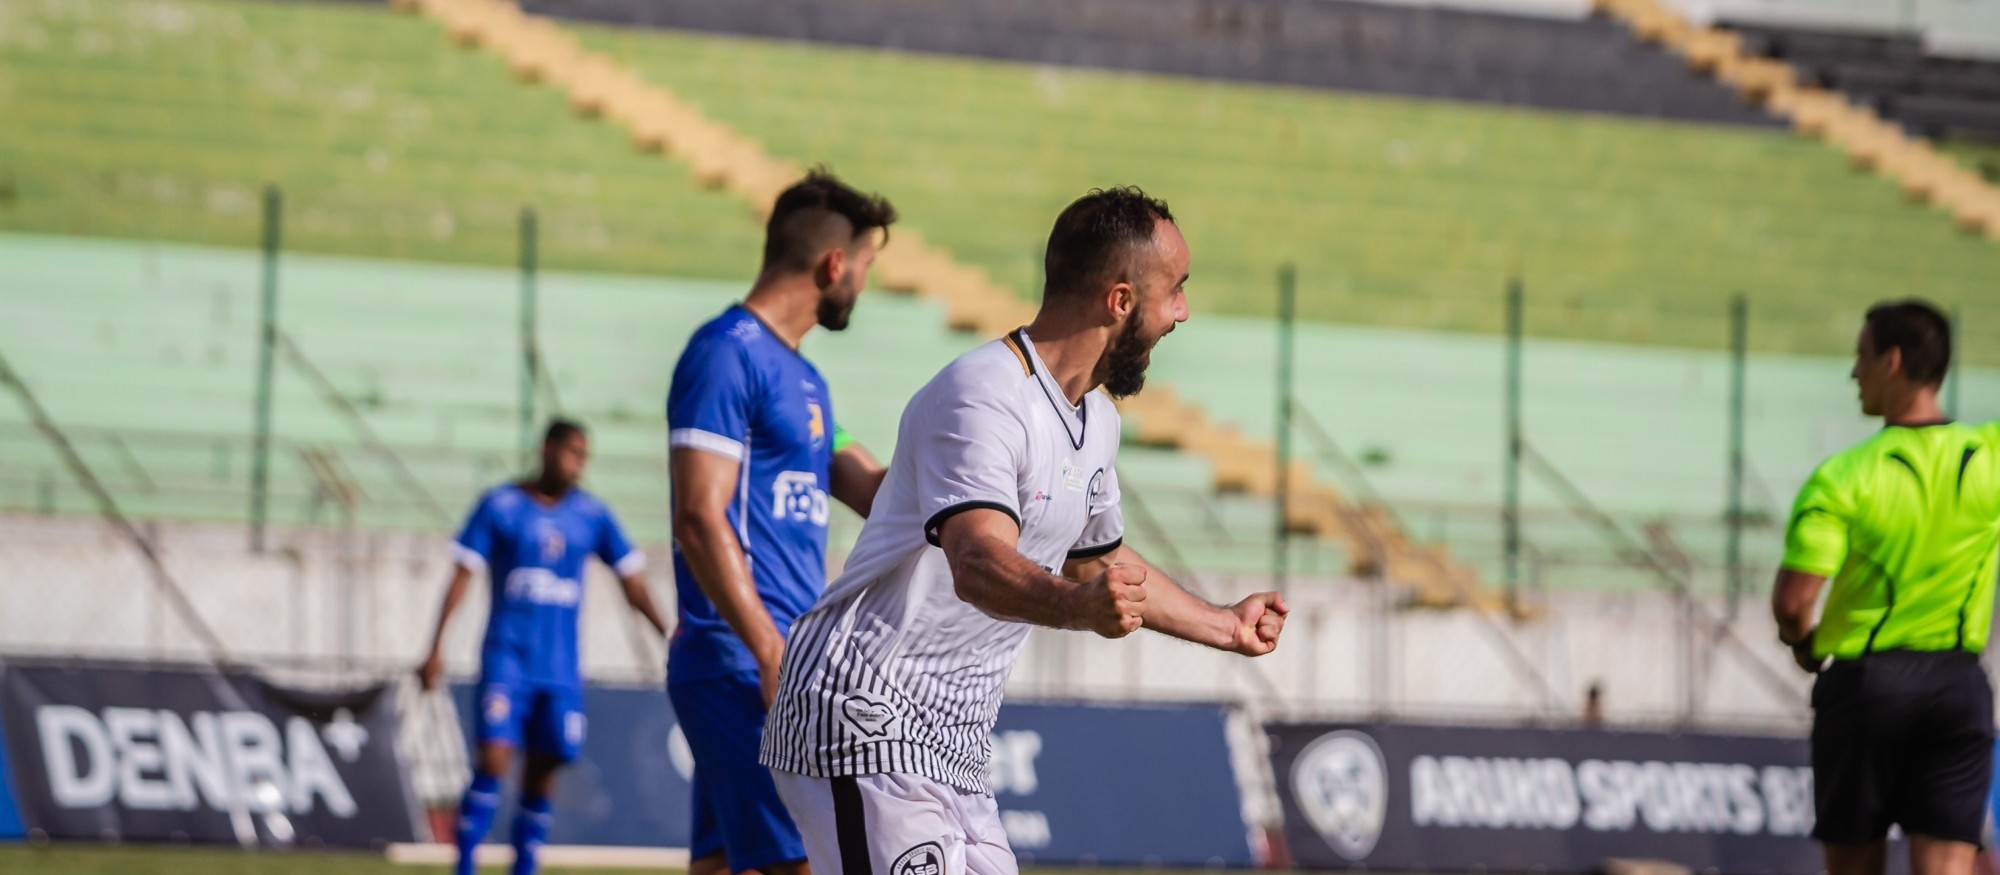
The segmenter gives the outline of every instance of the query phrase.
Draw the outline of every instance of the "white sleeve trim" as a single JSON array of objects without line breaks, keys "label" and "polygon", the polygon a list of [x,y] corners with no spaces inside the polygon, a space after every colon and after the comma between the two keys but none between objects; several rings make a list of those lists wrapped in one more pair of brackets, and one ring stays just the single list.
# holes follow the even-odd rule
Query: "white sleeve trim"
[{"label": "white sleeve trim", "polygon": [[647,566],[647,558],[641,549],[633,549],[615,563],[613,567],[615,572],[621,577],[629,577],[643,571]]},{"label": "white sleeve trim", "polygon": [[453,541],[452,546],[453,555],[456,564],[474,572],[484,571],[487,567],[487,562],[484,556],[460,543]]},{"label": "white sleeve trim", "polygon": [[741,462],[746,455],[744,443],[723,435],[694,428],[671,429],[669,436],[669,448],[690,448],[726,457]]}]

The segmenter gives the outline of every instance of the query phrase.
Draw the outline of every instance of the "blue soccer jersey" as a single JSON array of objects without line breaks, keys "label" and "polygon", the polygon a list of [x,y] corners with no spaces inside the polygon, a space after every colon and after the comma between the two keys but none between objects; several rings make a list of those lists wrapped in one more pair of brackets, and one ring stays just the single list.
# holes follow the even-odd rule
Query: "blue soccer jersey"
[{"label": "blue soccer jersey", "polygon": [[606,505],[576,488],[552,506],[542,505],[516,484],[494,487],[483,496],[455,541],[458,563],[474,570],[487,569],[491,591],[491,607],[481,653],[483,674],[515,684],[580,686],[581,680],[578,650],[578,622],[582,598],[584,565],[592,554],[624,576],[643,569],[645,556],[630,543]]},{"label": "blue soccer jersey", "polygon": [[[835,432],[832,407],[825,380],[811,363],[777,337],[749,311],[738,304],[695,331],[675,368],[667,403],[670,445],[722,455],[740,462],[739,484],[727,515],[746,556],[757,591],[782,635],[825,587],[825,547],[829,508],[828,493]],[[704,594],[676,545],[674,558],[679,620],[669,651],[669,684],[687,683],[757,668],[755,659]]]}]

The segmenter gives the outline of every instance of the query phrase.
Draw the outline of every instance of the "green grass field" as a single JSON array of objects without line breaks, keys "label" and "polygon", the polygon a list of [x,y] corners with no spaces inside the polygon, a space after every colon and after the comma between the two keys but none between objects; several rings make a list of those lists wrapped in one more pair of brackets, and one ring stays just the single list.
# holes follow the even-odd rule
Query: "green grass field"
[{"label": "green grass field", "polygon": [[[1173,200],[1194,245],[1197,311],[1268,313],[1278,264],[1297,261],[1302,278],[1301,312],[1314,320],[1486,332],[1500,327],[1500,289],[1510,273],[1527,279],[1530,330],[1542,335],[1714,347],[1723,343],[1725,298],[1751,294],[1758,350],[1839,354],[1848,346],[1855,308],[1884,296],[1917,293],[1973,308],[2000,271],[2000,246],[1956,233],[1942,214],[1905,203],[1891,183],[1849,170],[1837,152],[1787,134],[703,36],[579,27],[587,43],[617,55],[793,160],[829,162],[856,181],[894,196],[912,225],[1019,289],[1034,285],[1038,244],[1055,209],[1088,186],[1136,181]],[[517,86],[494,56],[450,48],[434,24],[377,7],[203,0],[0,4],[0,210],[0,229],[251,245],[257,237],[257,190],[268,180],[286,186],[288,244],[313,251],[496,263],[514,259],[513,217],[524,202],[543,208],[544,262],[554,267],[741,279],[751,271],[759,232],[739,202],[692,186],[680,164],[635,153],[619,129],[573,118],[554,89]],[[1971,311],[1966,326],[1971,360],[2000,363],[2000,323]]]},{"label": "green grass field", "polygon": [[[58,845],[41,847],[0,845],[0,871],[15,875],[265,875],[270,872],[291,875],[426,875],[449,871],[449,867],[389,863],[381,854],[358,852],[311,851],[301,852],[269,851],[247,852],[229,849],[153,846]],[[626,870],[545,868],[546,875],[573,875],[584,872],[649,872],[658,875],[680,875],[683,869]],[[484,867],[481,872],[505,872],[504,867]]]},{"label": "green grass field", "polygon": [[[426,875],[449,871],[447,867],[393,864],[379,855],[355,852],[244,852],[232,850],[171,847],[68,845],[41,847],[0,845],[0,871],[13,875],[266,875],[273,872],[288,875]],[[629,872],[653,875],[681,875],[682,870],[599,869],[543,868],[544,875],[579,875],[584,872],[605,873]],[[1104,868],[1078,870],[1039,868],[1023,868],[1030,875],[1108,875],[1132,870]],[[500,867],[486,867],[481,872],[504,872]]]}]

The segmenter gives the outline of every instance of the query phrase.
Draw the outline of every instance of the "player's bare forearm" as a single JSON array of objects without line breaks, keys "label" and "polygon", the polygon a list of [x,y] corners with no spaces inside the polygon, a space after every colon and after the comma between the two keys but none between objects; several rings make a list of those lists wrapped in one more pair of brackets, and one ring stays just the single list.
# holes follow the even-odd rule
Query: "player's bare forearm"
[{"label": "player's bare forearm", "polygon": [[855,443],[846,447],[834,455],[830,479],[830,490],[834,498],[864,518],[870,515],[874,499],[886,474],[886,469],[861,444]]},{"label": "player's bare forearm", "polygon": [[467,591],[473,574],[472,570],[462,565],[456,565],[442,602],[432,638],[429,652],[435,654],[441,650],[444,638],[450,619]]},{"label": "player's bare forearm", "polygon": [[739,464],[726,457],[695,449],[677,448],[671,451],[670,462],[674,498],[672,534],[699,588],[760,663],[774,667],[784,642],[754,585],[754,580],[737,534],[728,522],[727,507],[734,500]]},{"label": "player's bare forearm", "polygon": [[1018,531],[1012,519],[999,511],[981,508],[955,514],[942,524],[938,539],[949,561],[957,596],[989,615],[1050,628],[1094,631],[1107,637],[1118,637],[1138,629],[1145,599],[1143,568],[1108,568],[1090,582],[1080,583],[1051,574],[1018,552]]},{"label": "player's bare forearm", "polygon": [[1774,584],[1772,598],[1772,612],[1778,627],[1780,640],[1790,645],[1795,645],[1805,640],[1814,627],[1814,608],[1820,592],[1826,582],[1826,577],[1788,569],[1781,569]]},{"label": "player's bare forearm", "polygon": [[1095,557],[1064,563],[1064,576],[1073,580],[1088,580],[1113,565],[1136,565],[1145,568],[1148,594],[1143,623],[1145,628],[1183,640],[1219,649],[1230,649],[1235,641],[1236,619],[1227,608],[1213,605],[1189,593],[1131,547],[1122,545],[1113,550]]},{"label": "player's bare forearm", "polygon": [[1258,593],[1233,606],[1217,606],[1187,591],[1129,546],[1122,545],[1109,553],[1065,564],[1065,576],[1075,579],[1088,577],[1111,565],[1137,565],[1146,569],[1148,595],[1143,627],[1175,638],[1222,650],[1258,656],[1274,648],[1288,610],[1282,598],[1273,593]]},{"label": "player's bare forearm", "polygon": [[622,582],[626,599],[629,605],[646,619],[662,637],[667,635],[669,628],[652,597],[643,575],[634,574],[623,578]]}]

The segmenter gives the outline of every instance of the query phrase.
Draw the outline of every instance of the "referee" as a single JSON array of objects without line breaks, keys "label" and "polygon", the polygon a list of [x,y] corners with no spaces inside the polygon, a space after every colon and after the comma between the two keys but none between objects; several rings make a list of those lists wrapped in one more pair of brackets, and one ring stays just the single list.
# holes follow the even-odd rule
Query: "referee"
[{"label": "referee", "polygon": [[[1936,399],[1951,355],[1950,324],[1934,305],[1908,300],[1877,305],[1868,312],[1857,343],[1853,372],[1864,414],[1886,422],[1880,433],[1826,460],[1803,486],[1792,513],[1772,604],[1780,635],[1802,669],[1820,673],[1811,695],[1815,716],[1811,738],[1817,820],[1814,835],[1823,845],[1829,875],[1879,875],[1885,868],[1885,835],[1894,823],[1909,837],[1913,875],[1969,875],[1973,872],[1992,766],[1994,731],[1992,692],[1979,660],[1991,627],[2000,525],[2000,444],[1995,425],[1971,427],[1947,421]],[[1815,628],[1813,606],[1829,578],[1833,582]]]}]

